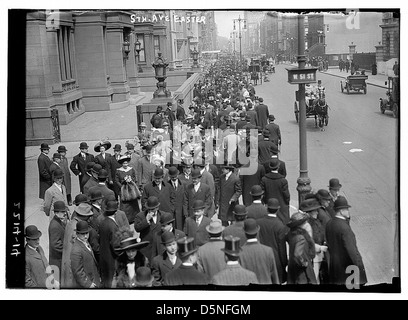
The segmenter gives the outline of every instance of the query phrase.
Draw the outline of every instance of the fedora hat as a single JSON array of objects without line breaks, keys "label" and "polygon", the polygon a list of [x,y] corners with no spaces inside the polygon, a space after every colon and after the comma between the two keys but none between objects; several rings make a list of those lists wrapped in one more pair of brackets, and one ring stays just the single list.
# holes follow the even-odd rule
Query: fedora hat
[{"label": "fedora hat", "polygon": [[131,159],[132,158],[128,155],[123,155],[119,158],[118,162],[119,164],[123,164],[126,160],[128,163]]},{"label": "fedora hat", "polygon": [[192,207],[193,211],[198,210],[204,209],[206,207],[205,203],[201,200],[195,200]]},{"label": "fedora hat", "polygon": [[84,221],[78,221],[76,225],[76,230],[75,228],[76,233],[80,234],[84,234],[89,232],[93,229],[89,226],[88,222]]},{"label": "fedora hat", "polygon": [[166,212],[161,212],[160,219],[160,224],[163,225],[161,226],[166,225],[174,221],[175,221],[175,219],[172,213]]},{"label": "fedora hat", "polygon": [[116,200],[109,200],[111,201],[107,201],[105,211],[106,214],[107,212],[107,215],[111,215],[117,211],[118,209],[118,204]]},{"label": "fedora hat", "polygon": [[98,174],[98,178],[104,179],[108,178],[109,175],[108,174],[107,170],[103,169],[101,169]]},{"label": "fedora hat", "polygon": [[67,207],[64,202],[65,201],[57,201],[54,203],[53,210],[55,212],[65,212],[67,211]]},{"label": "fedora hat", "polygon": [[255,185],[253,186],[252,187],[250,193],[251,196],[260,196],[264,194],[264,192],[261,186],[259,185]]},{"label": "fedora hat", "polygon": [[42,143],[40,147],[41,150],[49,150],[50,148],[48,144],[46,143]]},{"label": "fedora hat", "polygon": [[77,214],[81,216],[91,216],[93,215],[92,206],[87,203],[81,203],[74,208],[76,209],[74,209]]},{"label": "fedora hat", "polygon": [[319,200],[330,200],[332,199],[328,191],[324,189],[320,189],[316,194],[316,198]]},{"label": "fedora hat", "polygon": [[99,174],[99,171],[102,170],[102,166],[99,164],[94,164],[94,165],[91,170],[93,172]]},{"label": "fedora hat", "polygon": [[151,286],[153,281],[154,281],[154,277],[151,272],[151,269],[148,267],[141,266],[143,267],[138,267],[136,270],[135,284],[138,286],[142,287]]},{"label": "fedora hat", "polygon": [[276,210],[280,208],[279,200],[275,198],[269,198],[267,204],[267,208],[271,210]]},{"label": "fedora hat", "polygon": [[213,219],[207,227],[206,225],[206,229],[209,234],[221,234],[225,228],[222,224],[221,220],[217,219],[214,220]]},{"label": "fedora hat", "polygon": [[162,178],[164,177],[164,173],[163,169],[159,168],[156,168],[154,172],[154,178],[159,179],[157,178]]},{"label": "fedora hat", "polygon": [[89,201],[88,196],[85,194],[78,194],[75,198],[74,203],[73,201],[74,205],[79,205],[81,203],[88,203]]},{"label": "fedora hat", "polygon": [[172,242],[176,241],[176,237],[175,236],[172,232],[168,231],[166,231],[162,233],[161,238],[161,243],[165,245]]},{"label": "fedora hat", "polygon": [[107,150],[111,148],[111,142],[110,142],[106,140],[107,141],[101,141],[96,144],[94,148],[95,153],[96,152],[100,152],[100,147],[103,146],[105,147],[105,150]]},{"label": "fedora hat", "polygon": [[61,169],[57,168],[53,173],[54,180],[56,178],[62,178],[64,175],[63,171]]},{"label": "fedora hat", "polygon": [[178,240],[177,241],[178,249],[178,253],[181,258],[186,257],[189,255],[190,255],[197,251],[198,249],[195,244],[195,241],[193,237],[187,238],[188,237],[184,237]]},{"label": "fedora hat", "polygon": [[58,147],[57,152],[67,152],[68,151],[65,146],[62,145]]},{"label": "fedora hat", "polygon": [[37,226],[33,225],[30,225],[26,227],[25,232],[25,238],[33,240],[41,238],[42,232],[38,230]]},{"label": "fedora hat", "polygon": [[115,144],[114,149],[112,150],[117,151],[121,151],[122,149],[121,150],[121,145],[119,144]]},{"label": "fedora hat", "polygon": [[86,142],[81,142],[79,148],[82,149],[88,149],[89,147]]},{"label": "fedora hat", "polygon": [[313,198],[302,201],[300,204],[299,209],[300,210],[304,212],[309,212],[315,210],[316,210],[321,207],[321,204],[315,199],[311,199]]},{"label": "fedora hat", "polygon": [[260,228],[255,219],[251,218],[249,218],[244,221],[244,232],[249,235],[252,235],[257,234]]},{"label": "fedora hat", "polygon": [[300,226],[309,219],[309,214],[305,212],[303,212],[297,211],[299,212],[295,212],[290,218],[290,220],[287,224],[288,227],[292,229]]},{"label": "fedora hat", "polygon": [[60,153],[54,153],[53,156],[53,160],[55,158],[62,159],[62,157]]},{"label": "fedora hat", "polygon": [[168,174],[170,178],[173,178],[178,176],[180,172],[179,171],[176,167],[170,167],[169,170]]},{"label": "fedora hat", "polygon": [[279,164],[280,164],[278,159],[274,158],[269,162],[270,169],[273,170],[278,170],[279,166]]},{"label": "fedora hat", "polygon": [[242,216],[243,215],[247,215],[248,212],[247,211],[246,207],[243,205],[239,205],[239,204],[235,206],[233,210],[234,215]]},{"label": "fedora hat", "polygon": [[335,200],[333,209],[336,211],[340,209],[349,208],[352,206],[348,205],[348,202],[346,198],[342,196],[340,196]]},{"label": "fedora hat", "polygon": [[339,179],[335,178],[333,178],[329,180],[329,189],[339,190],[342,186],[339,181]]},{"label": "fedora hat", "polygon": [[147,201],[145,206],[147,210],[150,210],[158,208],[160,205],[159,199],[155,196],[150,196]]},{"label": "fedora hat", "polygon": [[87,172],[91,172],[93,167],[96,163],[94,162],[88,162],[86,165],[86,170]]},{"label": "fedora hat", "polygon": [[225,246],[225,247],[220,250],[224,251],[227,254],[233,256],[239,256],[239,255],[242,250],[240,244],[240,239],[239,237],[235,237],[232,235],[228,235],[224,238]]},{"label": "fedora hat", "polygon": [[192,179],[201,178],[202,176],[201,171],[198,169],[194,169],[193,171],[192,169],[191,177],[192,175]]},{"label": "fedora hat", "polygon": [[151,243],[148,241],[140,241],[142,240],[140,238],[132,237],[125,239],[120,242],[120,246],[117,248],[115,248],[115,251],[123,252],[129,249],[134,249],[139,250],[149,245]]},{"label": "fedora hat", "polygon": [[98,200],[103,199],[103,196],[101,191],[100,190],[96,190],[92,188],[89,193],[90,193],[89,196],[89,201],[94,201]]}]

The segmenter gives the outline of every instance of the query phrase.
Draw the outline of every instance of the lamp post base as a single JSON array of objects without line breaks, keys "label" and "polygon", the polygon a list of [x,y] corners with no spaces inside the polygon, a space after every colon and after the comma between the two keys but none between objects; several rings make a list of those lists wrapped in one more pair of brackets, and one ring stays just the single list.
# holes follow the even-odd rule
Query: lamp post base
[{"label": "lamp post base", "polygon": [[305,196],[310,193],[311,193],[312,189],[311,185],[311,181],[309,177],[299,177],[297,180],[298,186],[297,184],[298,198],[298,202],[299,200],[298,206],[299,206],[301,202],[305,200]]}]

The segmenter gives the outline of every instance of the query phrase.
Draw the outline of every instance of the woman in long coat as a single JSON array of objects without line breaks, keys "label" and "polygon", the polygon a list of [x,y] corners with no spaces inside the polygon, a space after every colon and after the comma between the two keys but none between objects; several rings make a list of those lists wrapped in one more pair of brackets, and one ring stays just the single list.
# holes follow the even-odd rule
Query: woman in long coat
[{"label": "woman in long coat", "polygon": [[288,270],[287,283],[290,284],[318,284],[317,283],[313,267],[313,259],[315,256],[315,244],[311,235],[312,231],[310,224],[308,222],[309,217],[308,213],[298,212],[292,215],[289,223],[287,224],[290,229],[287,235],[287,240],[289,244],[289,253]]},{"label": "woman in long coat", "polygon": [[[134,168],[129,166],[130,156],[126,155],[121,157],[118,161],[122,166],[116,170],[115,181],[119,190],[122,190],[122,186],[126,185],[128,182],[133,181],[137,186],[136,177],[136,172]],[[140,211],[138,200],[139,199],[135,199],[130,201],[123,201],[121,197],[120,202],[120,210],[125,212],[129,222],[129,225],[133,223],[136,216]]]}]

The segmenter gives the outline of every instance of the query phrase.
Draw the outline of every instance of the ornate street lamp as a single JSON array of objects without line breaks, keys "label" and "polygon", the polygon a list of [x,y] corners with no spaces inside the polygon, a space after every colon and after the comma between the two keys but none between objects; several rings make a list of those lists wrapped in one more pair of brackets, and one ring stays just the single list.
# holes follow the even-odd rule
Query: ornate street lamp
[{"label": "ornate street lamp", "polygon": [[143,70],[140,64],[140,58],[141,44],[139,40],[136,40],[135,44],[134,45],[134,52],[136,59],[137,65],[138,63],[138,71],[139,73],[143,73]]},{"label": "ornate street lamp", "polygon": [[198,60],[199,53],[196,49],[195,47],[194,50],[191,52],[193,60],[193,64],[192,68],[196,68],[200,67],[198,65],[197,59]]},{"label": "ornate street lamp", "polygon": [[123,59],[127,60],[129,58],[130,48],[130,44],[128,40],[126,39],[123,43],[122,47],[123,55]]},{"label": "ornate street lamp", "polygon": [[157,85],[157,89],[154,93],[153,96],[154,98],[167,97],[171,97],[171,93],[170,91],[166,89],[166,84],[165,79],[167,78],[166,74],[167,68],[169,64],[167,63],[165,58],[162,57],[162,53],[158,51],[158,56],[152,65],[155,71],[155,77],[158,81]]}]

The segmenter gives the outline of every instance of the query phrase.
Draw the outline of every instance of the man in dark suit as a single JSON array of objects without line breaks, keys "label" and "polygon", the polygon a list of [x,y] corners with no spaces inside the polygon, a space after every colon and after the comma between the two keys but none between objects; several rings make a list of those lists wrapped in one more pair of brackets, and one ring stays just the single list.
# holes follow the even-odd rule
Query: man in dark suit
[{"label": "man in dark suit", "polygon": [[269,140],[269,131],[265,130],[263,130],[262,134],[263,135],[258,137],[258,154],[259,162],[260,164],[264,164],[269,161],[270,161],[274,150],[276,146],[274,143]]},{"label": "man in dark suit", "polygon": [[193,209],[193,205],[196,200],[201,200],[205,205],[205,216],[208,216],[208,213],[212,205],[213,200],[211,196],[211,191],[209,186],[201,182],[201,174],[199,170],[196,169],[192,171],[192,183],[187,186],[185,191],[184,202],[184,214],[188,217],[194,217]]},{"label": "man in dark suit", "polygon": [[219,204],[219,212],[218,216],[223,222],[223,226],[228,226],[233,219],[233,210],[234,206],[238,203],[238,200],[242,193],[241,184],[239,177],[234,173],[235,167],[229,165],[225,165],[221,168],[223,173],[220,178],[220,197],[218,202]]},{"label": "man in dark suit", "polygon": [[53,174],[56,169],[61,169],[62,171],[61,165],[60,167],[61,159],[62,159],[61,154],[57,153],[54,153],[53,155],[52,162],[49,168],[49,171],[51,175],[51,176],[53,180]]},{"label": "man in dark suit", "polygon": [[91,172],[91,176],[84,186],[83,187],[83,193],[88,195],[89,197],[89,189],[99,184],[98,176],[100,171],[102,170],[102,166],[100,164],[96,164],[92,167]]},{"label": "man in dark suit", "polygon": [[259,284],[280,284],[276,263],[273,250],[270,247],[260,244],[257,238],[259,227],[257,223],[254,219],[249,218],[244,221],[244,229],[247,239],[247,241],[242,249],[241,258],[241,263],[242,267],[254,272],[257,276]]},{"label": "man in dark suit", "polygon": [[178,176],[179,179],[185,186],[186,187],[190,184],[192,183],[192,175],[191,177],[192,170],[192,164],[189,162],[182,161],[181,165],[182,169],[183,172]]},{"label": "man in dark suit", "polygon": [[223,252],[221,251],[224,247],[224,242],[222,239],[222,233],[225,228],[224,228],[220,219],[214,219],[210,223],[206,228],[209,235],[209,240],[210,241],[199,247],[198,252],[197,269],[202,272],[208,275],[209,278],[211,278],[216,274],[225,268],[225,261]]},{"label": "man in dark suit", "polygon": [[259,185],[254,185],[251,189],[250,194],[252,197],[253,203],[246,208],[248,213],[246,218],[252,218],[256,220],[262,218],[266,216],[268,212],[265,206],[262,202],[262,197],[263,199],[264,192],[261,186]]},{"label": "man in dark suit", "polygon": [[160,204],[159,200],[156,196],[152,196],[147,199],[145,206],[145,210],[138,213],[135,218],[134,225],[135,231],[140,233],[141,241],[148,241],[150,244],[146,247],[140,250],[150,262],[152,258],[152,252],[153,236],[161,230],[161,225],[160,221],[162,212],[159,210]]},{"label": "man in dark suit", "polygon": [[[331,284],[345,285],[348,278],[354,273],[354,277],[359,276],[359,278],[353,281],[354,284],[363,285],[367,283],[367,279],[365,269],[361,255],[357,247],[356,237],[349,224],[350,216],[349,210],[350,206],[345,198],[340,195],[334,203],[335,217],[328,222],[326,228],[326,237],[330,253],[329,271],[330,283]],[[352,271],[346,269],[351,266],[358,267],[358,273],[356,269]]]},{"label": "man in dark suit", "polygon": [[265,130],[269,131],[269,137],[270,141],[277,145],[281,145],[281,134],[279,125],[278,125],[274,123],[275,117],[274,115],[269,115],[268,121],[269,119],[269,123],[270,124],[266,125]]},{"label": "man in dark suit", "polygon": [[243,164],[239,170],[239,177],[241,182],[243,202],[245,206],[251,206],[253,199],[251,195],[251,190],[254,185],[260,185],[262,177],[265,175],[265,167],[258,162],[258,152],[256,148],[250,150],[250,156],[247,163]]},{"label": "man in dark suit", "polygon": [[156,112],[157,113],[153,115],[150,122],[151,122],[152,128],[156,128],[157,129],[161,128],[163,120],[164,120],[163,117],[162,106],[158,106]]},{"label": "man in dark suit", "polygon": [[219,195],[220,173],[218,167],[214,163],[214,158],[212,153],[205,155],[205,170],[210,173],[212,174],[214,182],[215,189],[214,198],[214,203],[216,207],[218,205]]},{"label": "man in dark suit", "polygon": [[178,249],[178,254],[182,262],[182,265],[176,269],[166,274],[164,278],[164,285],[167,286],[195,285],[207,285],[210,283],[210,279],[204,274],[198,271],[194,266],[197,260],[197,251],[198,249],[195,244],[194,238],[190,237],[189,238],[185,237],[177,241]]},{"label": "man in dark suit", "polygon": [[274,255],[280,283],[286,283],[287,277],[286,268],[288,264],[287,251],[285,236],[289,230],[277,216],[277,212],[280,207],[277,199],[272,198],[267,201],[268,212],[266,216],[256,221],[259,226],[259,232],[258,237],[261,244],[271,247],[274,253]]},{"label": "man in dark suit", "polygon": [[267,124],[267,120],[269,116],[269,110],[267,105],[263,104],[263,98],[261,97],[259,97],[259,103],[261,103],[257,106],[256,106],[255,110],[257,113],[257,123],[259,127],[263,129],[265,128]]},{"label": "man in dark suit", "polygon": [[[63,251],[64,237],[65,230],[67,218],[67,209],[66,204],[62,201],[56,201],[54,204],[54,217],[50,222],[48,230],[49,234],[49,259],[50,265],[55,265],[61,270],[62,255]],[[56,280],[60,282],[60,278]]]},{"label": "man in dark suit", "polygon": [[247,217],[247,213],[248,213],[244,205],[236,205],[233,211],[235,221],[230,225],[225,228],[222,235],[223,237],[224,238],[229,235],[240,238],[241,247],[242,246],[243,246],[247,240],[246,235],[244,231],[244,221],[245,221]]},{"label": "man in dark suit", "polygon": [[154,257],[151,262],[152,274],[155,278],[153,285],[155,286],[159,286],[163,285],[164,279],[166,274],[178,268],[182,263],[180,259],[177,255],[177,247],[176,236],[172,232],[168,231],[164,231],[161,236],[161,244],[165,247],[165,251],[161,254]]},{"label": "man in dark suit", "polygon": [[[49,266],[48,260],[45,256],[44,251],[40,245],[40,238],[42,234],[35,225],[30,225],[25,228],[26,247],[25,245],[25,288],[46,288],[46,281],[49,275],[47,269]],[[59,287],[59,283],[53,283]]]},{"label": "man in dark suit", "polygon": [[240,240],[238,237],[234,237],[230,235],[224,239],[225,243],[225,247],[221,249],[224,252],[225,256],[226,265],[224,269],[219,272],[212,277],[212,283],[215,285],[241,285],[258,284],[258,280],[256,274],[253,272],[243,268],[239,263],[241,250]]},{"label": "man in dark suit", "polygon": [[203,215],[204,214],[206,207],[205,203],[201,200],[195,200],[192,207],[193,213],[194,215],[187,218],[185,222],[184,233],[189,237],[193,237],[197,246],[201,246],[209,241],[209,236],[206,227],[211,223],[211,219]]},{"label": "man in dark suit", "polygon": [[50,171],[50,167],[52,163],[51,159],[48,156],[48,155],[50,148],[47,143],[42,143],[40,148],[41,152],[39,156],[37,161],[39,173],[39,197],[40,199],[44,199],[45,192],[52,184],[52,177]]},{"label": "man in dark suit", "polygon": [[142,205],[142,209],[145,210],[145,205],[149,197],[153,196],[157,197],[160,203],[159,210],[174,213],[175,203],[175,193],[173,189],[163,180],[164,176],[164,171],[160,168],[156,168],[154,172],[153,178],[154,180],[144,186],[142,199],[141,200]]},{"label": "man in dark suit", "polygon": [[176,118],[176,117],[172,109],[173,105],[173,103],[171,102],[167,102],[167,108],[164,112],[165,117],[167,118],[167,122],[169,123],[170,130],[173,131],[173,125]]},{"label": "man in dark suit", "polygon": [[180,121],[184,121],[186,116],[186,114],[183,105],[184,101],[181,99],[179,99],[177,105],[176,115],[176,119]]},{"label": "man in dark suit", "polygon": [[175,228],[181,230],[183,229],[184,219],[183,209],[185,190],[185,186],[178,177],[179,175],[179,170],[175,167],[170,167],[168,175],[169,175],[169,180],[167,183],[170,189],[175,194],[174,203],[174,208]]},{"label": "man in dark suit", "polygon": [[98,264],[88,240],[91,229],[86,221],[79,221],[76,226],[76,238],[70,255],[73,278],[73,288],[89,289],[90,288],[101,288],[101,280],[98,268]]},{"label": "man in dark suit", "polygon": [[88,193],[88,197],[92,194],[97,190],[99,190],[104,198],[106,198],[109,196],[115,196],[114,192],[107,187],[106,182],[109,176],[107,170],[103,169],[101,169],[98,174],[98,184],[94,186],[89,188]]},{"label": "man in dark suit", "polygon": [[81,142],[80,145],[80,152],[78,155],[74,156],[70,166],[71,171],[77,176],[79,177],[79,181],[80,189],[81,193],[85,193],[83,191],[84,184],[85,186],[86,181],[87,180],[83,179],[86,174],[87,170],[87,164],[90,162],[95,162],[94,160],[94,156],[88,153],[88,149],[89,147],[86,142]]},{"label": "man in dark suit", "polygon": [[[114,147],[114,155],[110,157],[106,160],[107,162],[108,171],[109,175],[108,180],[109,186],[111,186],[113,191],[114,191],[116,197],[120,196],[120,189],[116,183],[114,183],[115,181],[116,170],[122,166],[118,161],[122,155],[121,154],[121,145],[117,143]],[[135,170],[138,168],[134,168]]]},{"label": "man in dark suit", "polygon": [[278,154],[279,156],[279,150],[277,145],[273,144],[272,147],[272,152],[271,159],[268,161],[264,163],[265,171],[266,174],[271,172],[271,168],[270,165],[272,160],[274,159],[278,159],[279,164],[278,173],[282,175],[282,176],[286,178],[287,173],[286,169],[286,165],[284,161],[280,159],[279,160]]},{"label": "man in dark suit", "polygon": [[270,163],[271,168],[271,172],[267,174],[262,178],[261,185],[262,188],[265,192],[265,199],[275,198],[279,201],[281,213],[285,218],[283,222],[285,224],[289,222],[289,211],[290,195],[288,185],[288,181],[282,175],[278,173],[279,166],[279,162],[277,159],[273,159]]},{"label": "man in dark suit", "polygon": [[119,239],[117,239],[117,235],[119,228],[117,223],[114,217],[115,212],[117,211],[118,207],[117,201],[108,201],[105,210],[105,218],[100,225],[99,231],[100,239],[100,259],[99,259],[102,284],[104,288],[111,288],[114,275],[115,271],[115,266],[117,255],[115,248],[119,247]]}]

